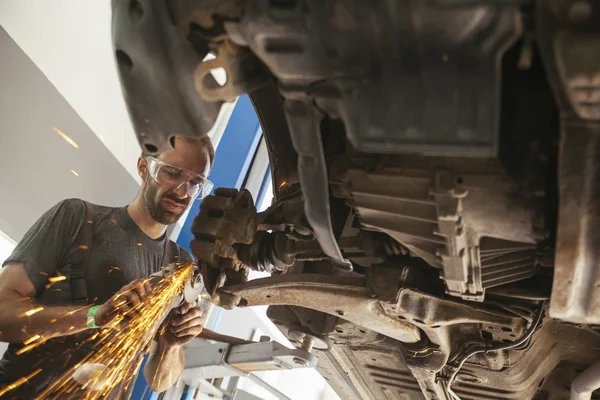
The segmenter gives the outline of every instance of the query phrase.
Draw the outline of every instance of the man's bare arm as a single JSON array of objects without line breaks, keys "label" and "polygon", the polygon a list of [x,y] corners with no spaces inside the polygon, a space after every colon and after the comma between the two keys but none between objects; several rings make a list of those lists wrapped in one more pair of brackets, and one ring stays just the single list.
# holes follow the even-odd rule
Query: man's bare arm
[{"label": "man's bare arm", "polygon": [[177,382],[184,368],[185,361],[183,345],[189,342],[196,337],[202,332],[202,310],[193,303],[186,303],[178,308],[176,313],[168,318],[165,328],[157,335],[155,340],[151,346],[149,359],[144,369],[144,375],[149,386],[156,392],[161,392],[169,388]]},{"label": "man's bare arm", "polygon": [[[49,306],[33,303],[28,300],[36,295],[35,287],[27,274],[24,264],[14,263],[8,263],[0,273],[0,340],[13,343],[23,342],[37,334],[45,338],[74,334],[86,330],[87,316],[90,306]],[[139,313],[137,307],[151,290],[148,280],[138,279],[124,286],[108,300],[97,309],[95,315],[95,324],[100,327],[109,326],[120,316],[133,317]]]},{"label": "man's bare arm", "polygon": [[151,389],[156,392],[163,392],[175,384],[179,379],[184,367],[184,354],[182,346],[172,345],[168,345],[164,339],[159,338],[159,342],[153,341],[151,345],[148,362],[146,364],[144,370],[144,376]]},{"label": "man's bare arm", "polygon": [[27,273],[23,264],[17,263],[8,263],[0,273],[0,340],[5,342],[16,343],[22,342],[36,335],[44,337],[52,337],[72,334],[83,331],[86,327],[88,306],[46,306],[32,303],[30,299],[36,295],[35,288]]}]

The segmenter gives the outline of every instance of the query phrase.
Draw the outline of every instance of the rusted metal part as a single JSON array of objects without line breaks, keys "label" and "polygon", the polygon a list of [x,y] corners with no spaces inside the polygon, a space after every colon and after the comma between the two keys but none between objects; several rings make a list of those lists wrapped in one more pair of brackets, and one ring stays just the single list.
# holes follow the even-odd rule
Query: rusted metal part
[{"label": "rusted metal part", "polygon": [[524,195],[521,187],[507,179],[500,165],[491,160],[474,160],[451,162],[430,161],[418,158],[403,157],[399,167],[390,161],[388,166],[382,163],[376,170],[349,169],[347,173],[349,202],[354,206],[363,228],[386,233],[402,244],[413,254],[426,260],[430,265],[439,268],[449,294],[466,299],[482,301],[488,288],[520,280],[532,276],[535,270],[536,232],[534,223],[535,215],[535,196]]},{"label": "rusted metal part", "polygon": [[600,224],[600,4],[592,1],[555,1],[545,0],[539,2],[536,22],[539,45],[561,114],[561,136],[559,152],[559,206],[554,278],[550,307],[550,316],[572,322],[591,324],[600,324],[600,232],[597,228]]},{"label": "rusted metal part", "polygon": [[315,274],[302,274],[279,276],[254,280],[242,285],[227,287],[220,289],[241,298],[240,306],[273,305],[292,305],[306,307],[339,317],[387,336],[408,343],[418,342],[421,338],[421,334],[417,328],[408,322],[386,315],[381,303],[394,302],[394,299],[383,299],[373,297],[363,278],[354,278]]},{"label": "rusted metal part", "polygon": [[[194,73],[194,82],[196,90],[205,100],[214,102],[221,101],[232,101],[242,94],[255,90],[266,83],[269,78],[267,72],[258,59],[246,48],[240,47],[228,39],[225,39],[219,44],[216,58],[204,61],[200,63]],[[223,85],[215,84],[214,79],[206,79],[211,76],[211,71],[222,67],[226,73],[227,80]]]},{"label": "rusted metal part", "polygon": [[[186,0],[168,1],[168,10],[172,18],[172,22],[178,26],[181,33],[192,43],[196,49],[210,50],[216,57],[212,59],[198,62],[192,76],[195,89],[202,99],[209,102],[232,101],[238,96],[258,89],[269,81],[270,75],[264,66],[250,50],[240,44],[233,35],[227,33],[225,29],[226,20],[241,18],[243,13],[244,5],[242,1],[232,0],[202,2]],[[211,71],[222,67],[226,74],[226,82],[222,85],[218,84],[212,76]]]},{"label": "rusted metal part", "polygon": [[190,245],[193,252],[200,262],[205,262],[211,267],[215,268],[219,267],[222,258],[237,260],[236,248],[232,247],[236,244],[251,244],[256,230],[256,210],[250,193],[246,190],[226,189],[220,188],[215,190],[214,194],[204,199],[200,207],[200,212],[193,222],[192,231],[194,238]]},{"label": "rusted metal part", "polygon": [[[281,273],[285,271],[296,262],[300,261],[319,260],[326,260],[330,258],[321,250],[319,242],[314,239],[303,239],[290,234],[280,232],[268,233],[260,230],[256,235],[251,245],[249,246],[238,247],[238,256],[240,260],[254,270],[272,273],[277,271]],[[337,243],[345,256],[354,255],[365,257],[365,251],[350,252],[342,251],[346,248],[361,248],[360,239],[358,236],[341,238]]]},{"label": "rusted metal part", "polygon": [[[204,137],[214,125],[222,105],[222,101],[208,101],[200,97],[191,84],[195,68],[200,64],[209,50],[208,45],[201,49],[192,45],[172,21],[169,6],[173,3],[158,0],[114,1],[112,3],[113,39],[119,75],[126,103],[139,144],[146,153],[154,155],[172,149],[170,139],[175,135],[198,137]],[[213,85],[217,84],[213,77],[209,76],[206,80],[211,80]]]},{"label": "rusted metal part", "polygon": [[[402,285],[414,281],[410,268],[390,268],[382,265],[370,268],[366,279],[314,274],[299,274],[274,277],[252,281],[245,284],[221,289],[239,297],[243,306],[266,305],[283,305],[301,307],[316,310],[351,322],[353,326],[364,327],[363,333],[374,332],[403,342],[401,349],[407,365],[415,377],[423,392],[435,394],[439,398],[444,398],[446,391],[444,384],[435,375],[445,366],[452,355],[463,351],[463,343],[484,343],[480,333],[483,325],[498,342],[522,335],[528,321],[518,315],[501,310],[497,311],[474,303],[440,299],[435,296]],[[336,329],[330,334],[338,343],[344,336],[339,322]],[[282,310],[277,315],[277,323],[282,324]],[[408,331],[411,341],[406,339]]]},{"label": "rusted metal part", "polygon": [[416,326],[431,327],[441,327],[451,325],[474,323],[493,325],[508,327],[518,334],[524,329],[526,322],[524,319],[502,312],[494,312],[477,306],[477,304],[448,300],[440,299],[435,296],[424,293],[418,292],[408,288],[402,288],[399,293],[397,306],[395,310],[389,309],[390,314],[394,312],[398,315],[410,315],[412,321]]},{"label": "rusted metal part", "polygon": [[192,231],[194,238],[190,244],[190,248],[198,260],[207,290],[222,307],[232,308],[237,300],[229,298],[226,294],[218,297],[215,290],[229,282],[237,283],[245,281],[247,275],[246,266],[239,260],[235,246],[251,243],[256,231],[256,210],[250,194],[247,190],[226,189],[220,188],[215,190],[215,194],[204,199],[200,208],[200,212],[193,222]]},{"label": "rusted metal part", "polygon": [[[432,332],[432,337],[438,336],[435,331],[455,325],[464,324],[484,324],[505,327],[516,334],[521,333],[526,323],[523,319],[506,313],[489,311],[466,303],[438,299],[433,296],[408,288],[399,288],[399,279],[387,278],[386,290],[380,287],[368,288],[365,279],[315,274],[299,274],[267,278],[251,281],[242,285],[226,287],[220,290],[236,295],[241,299],[240,306],[270,305],[288,305],[305,307],[336,316],[384,335],[406,343],[416,343],[423,339],[418,328]],[[451,348],[447,347],[445,359],[449,357]],[[440,345],[441,340],[435,341],[436,345]]]},{"label": "rusted metal part", "polygon": [[308,96],[296,99],[287,100],[284,105],[293,145],[298,154],[298,171],[304,198],[304,209],[306,217],[324,253],[329,256],[333,264],[343,270],[352,271],[352,263],[344,257],[338,245],[333,229],[327,170],[324,151],[320,129],[320,123],[323,116]]},{"label": "rusted metal part", "polygon": [[[295,191],[288,195],[278,199],[277,202],[264,211],[258,214],[257,220],[258,224],[257,228],[260,232],[269,230],[276,231],[281,231],[288,230],[301,235],[307,238],[314,238],[314,233],[307,220],[304,211],[304,199],[301,191]],[[279,185],[284,186],[285,181]]]}]

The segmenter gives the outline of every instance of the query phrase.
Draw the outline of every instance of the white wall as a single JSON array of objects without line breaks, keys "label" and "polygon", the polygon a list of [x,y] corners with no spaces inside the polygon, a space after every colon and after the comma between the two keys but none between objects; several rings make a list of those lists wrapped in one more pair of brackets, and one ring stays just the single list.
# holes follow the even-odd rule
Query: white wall
[{"label": "white wall", "polygon": [[136,158],[140,152],[122,95],[113,53],[111,35],[111,0],[1,0],[0,5],[0,24],[46,76],[104,144],[134,179],[138,179],[135,167],[130,161]]},{"label": "white wall", "polygon": [[0,265],[5,261],[12,252],[14,249],[16,243],[7,236],[0,231]]},{"label": "white wall", "polygon": [[[17,242],[40,215],[59,201],[66,198],[77,197],[96,203],[111,206],[124,206],[134,199],[140,186],[135,181],[49,81],[4,30],[0,27],[0,52],[2,59],[0,68],[0,170],[0,230]],[[54,127],[58,128],[72,139],[78,147],[74,147],[55,132]],[[135,168],[138,152],[126,161],[128,165]]]}]

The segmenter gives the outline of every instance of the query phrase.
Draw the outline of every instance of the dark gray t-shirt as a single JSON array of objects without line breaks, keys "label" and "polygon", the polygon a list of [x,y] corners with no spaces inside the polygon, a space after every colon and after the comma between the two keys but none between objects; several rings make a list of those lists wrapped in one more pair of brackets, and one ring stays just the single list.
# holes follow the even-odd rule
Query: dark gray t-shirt
[{"label": "dark gray t-shirt", "polygon": [[[135,279],[147,277],[161,268],[164,252],[168,251],[170,262],[193,260],[189,253],[165,238],[154,240],[145,235],[130,217],[125,207],[115,208],[94,205],[78,199],[68,199],[59,203],[46,212],[30,229],[19,243],[12,254],[4,263],[23,263],[29,276],[35,287],[37,301],[43,304],[52,305],[64,304],[64,298],[58,302],[51,292],[56,291],[69,284],[67,279],[46,289],[49,277],[56,276],[79,248],[78,236],[83,224],[92,224],[94,229],[89,263],[85,271],[85,280],[90,303],[101,304],[107,300],[122,287]],[[50,351],[48,347],[25,353],[27,357],[17,356],[15,352],[22,345],[11,343],[0,363],[0,384],[7,384],[34,371],[35,360],[43,358]],[[46,386],[48,382],[58,376],[47,376],[27,384],[16,390],[9,392],[8,397],[24,399]],[[65,366],[65,372],[71,366]]]}]

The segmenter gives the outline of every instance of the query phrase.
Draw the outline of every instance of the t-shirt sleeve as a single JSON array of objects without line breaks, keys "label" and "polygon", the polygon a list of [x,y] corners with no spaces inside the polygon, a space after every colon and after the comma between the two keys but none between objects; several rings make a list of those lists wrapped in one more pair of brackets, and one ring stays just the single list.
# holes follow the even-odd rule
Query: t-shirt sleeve
[{"label": "t-shirt sleeve", "polygon": [[60,202],[43,214],[33,225],[18,244],[9,258],[4,261],[3,266],[9,263],[20,263],[24,264],[29,277],[33,283],[38,294],[43,290],[44,286],[48,281],[48,277],[54,275],[55,271],[59,269],[68,252],[72,249],[74,242],[85,219],[85,203],[78,199],[68,199]]}]

